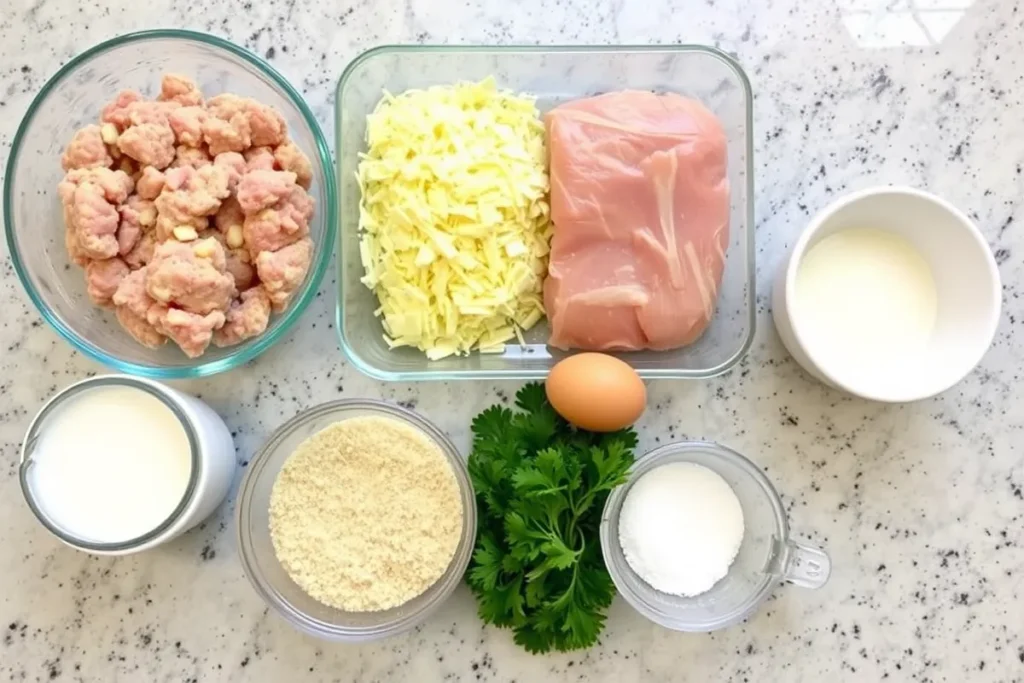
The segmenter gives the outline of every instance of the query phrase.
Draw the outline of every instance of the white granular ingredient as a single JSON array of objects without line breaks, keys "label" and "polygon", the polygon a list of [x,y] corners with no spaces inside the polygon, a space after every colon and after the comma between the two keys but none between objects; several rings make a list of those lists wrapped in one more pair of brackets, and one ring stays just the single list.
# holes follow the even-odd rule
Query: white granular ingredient
[{"label": "white granular ingredient", "polygon": [[287,573],[309,596],[326,605],[351,612],[379,611],[397,607],[422,594],[441,577],[449,565],[460,541],[464,513],[456,477],[441,448],[420,430],[397,420],[379,417],[357,417],[331,425],[301,443],[285,463],[274,484],[270,500],[270,531],[275,553]]},{"label": "white granular ingredient", "polygon": [[709,590],[726,575],[739,550],[744,534],[743,510],[737,497],[725,479],[709,468],[692,463],[679,462],[659,466],[640,477],[629,490],[620,512],[618,534],[625,558],[632,569],[652,587],[661,592],[680,596],[693,597]]}]

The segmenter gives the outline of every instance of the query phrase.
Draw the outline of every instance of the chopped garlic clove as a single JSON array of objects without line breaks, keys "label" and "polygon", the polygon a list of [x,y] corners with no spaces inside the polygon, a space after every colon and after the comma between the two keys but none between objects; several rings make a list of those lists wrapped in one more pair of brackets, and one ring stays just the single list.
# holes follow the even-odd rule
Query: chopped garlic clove
[{"label": "chopped garlic clove", "polygon": [[228,228],[225,239],[228,247],[234,249],[242,247],[244,243],[242,225],[234,224]]},{"label": "chopped garlic clove", "polygon": [[101,128],[100,132],[102,141],[107,145],[115,145],[119,137],[118,131],[115,125],[111,123],[106,123]]},{"label": "chopped garlic clove", "polygon": [[190,226],[180,226],[173,229],[172,233],[176,240],[183,242],[186,242],[195,240],[199,237],[196,229]]}]

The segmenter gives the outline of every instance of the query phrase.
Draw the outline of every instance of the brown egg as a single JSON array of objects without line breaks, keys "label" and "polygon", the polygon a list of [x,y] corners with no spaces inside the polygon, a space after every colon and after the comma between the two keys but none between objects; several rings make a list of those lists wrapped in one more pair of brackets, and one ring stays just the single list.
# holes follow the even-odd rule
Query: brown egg
[{"label": "brown egg", "polygon": [[646,400],[646,388],[637,373],[626,363],[614,357],[599,353],[580,353],[564,359],[553,367],[546,381],[546,393],[549,401],[558,413],[571,423],[585,430],[597,432],[610,432],[624,428],[634,423],[644,411]]}]

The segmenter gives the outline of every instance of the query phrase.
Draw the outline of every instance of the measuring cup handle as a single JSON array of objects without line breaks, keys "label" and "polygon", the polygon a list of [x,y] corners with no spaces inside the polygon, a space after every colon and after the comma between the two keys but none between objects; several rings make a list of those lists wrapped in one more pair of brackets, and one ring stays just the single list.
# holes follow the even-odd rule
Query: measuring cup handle
[{"label": "measuring cup handle", "polygon": [[822,587],[828,581],[831,570],[831,562],[829,557],[822,549],[790,541],[787,544],[787,553],[783,573],[784,579],[788,582],[801,587],[815,589]]}]

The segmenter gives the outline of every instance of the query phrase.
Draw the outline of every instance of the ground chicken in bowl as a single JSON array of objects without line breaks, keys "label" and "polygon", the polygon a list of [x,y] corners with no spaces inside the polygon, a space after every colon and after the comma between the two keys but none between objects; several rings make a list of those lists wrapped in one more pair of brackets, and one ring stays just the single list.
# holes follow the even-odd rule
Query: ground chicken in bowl
[{"label": "ground chicken in bowl", "polygon": [[133,338],[147,347],[157,347],[171,339],[188,357],[200,357],[211,343],[227,347],[265,332],[272,312],[283,312],[308,273],[314,250],[308,231],[315,204],[308,192],[313,171],[306,155],[289,139],[285,120],[272,108],[248,98],[226,93],[207,100],[193,81],[180,75],[166,74],[157,100],[147,100],[136,91],[124,91],[103,109],[99,125],[88,125],[74,134],[61,159],[66,174],[58,189],[64,209],[65,241],[70,259],[84,269],[89,297],[96,305],[114,308],[118,321]]}]

